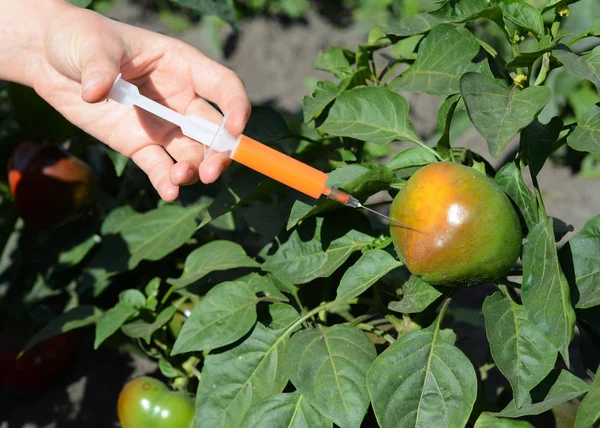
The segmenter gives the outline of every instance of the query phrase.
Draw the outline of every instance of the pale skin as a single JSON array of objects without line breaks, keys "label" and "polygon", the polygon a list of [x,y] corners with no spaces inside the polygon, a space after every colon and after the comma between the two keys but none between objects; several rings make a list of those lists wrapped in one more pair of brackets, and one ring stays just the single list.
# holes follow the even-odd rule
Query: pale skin
[{"label": "pale skin", "polygon": [[124,79],[138,86],[142,94],[183,114],[195,114],[219,123],[223,116],[205,100],[215,102],[221,111],[228,113],[227,129],[234,137],[242,133],[251,112],[250,102],[243,83],[234,72],[204,55],[194,48],[176,39],[111,20],[94,12],[74,7],[65,0],[0,0],[0,80],[11,81],[32,87],[43,98],[76,126],[129,158],[144,171],[162,199],[171,202],[179,196],[179,187],[200,182],[213,183],[230,163],[227,155],[214,152],[204,159],[205,146],[182,135],[178,128],[144,111],[121,105],[106,98],[116,77],[120,71]]}]

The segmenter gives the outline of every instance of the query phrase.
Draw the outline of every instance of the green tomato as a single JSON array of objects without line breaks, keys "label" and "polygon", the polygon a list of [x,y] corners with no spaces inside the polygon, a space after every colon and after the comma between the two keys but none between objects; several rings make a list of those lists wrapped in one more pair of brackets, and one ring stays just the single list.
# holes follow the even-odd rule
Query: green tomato
[{"label": "green tomato", "polygon": [[176,312],[171,320],[168,325],[169,330],[173,336],[173,337],[177,338],[181,330],[183,325],[190,315],[194,307],[194,304],[190,302],[185,302],[178,307],[178,311]]},{"label": "green tomato", "polygon": [[187,428],[195,413],[194,400],[185,394],[171,390],[160,380],[149,377],[140,377],[131,381],[124,386],[119,395],[117,408],[119,421],[123,428]]}]

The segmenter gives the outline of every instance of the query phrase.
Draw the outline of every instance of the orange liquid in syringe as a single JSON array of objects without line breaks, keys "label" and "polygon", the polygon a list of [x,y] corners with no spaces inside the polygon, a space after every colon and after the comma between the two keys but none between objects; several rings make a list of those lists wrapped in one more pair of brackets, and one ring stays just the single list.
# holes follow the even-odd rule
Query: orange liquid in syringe
[{"label": "orange liquid in syringe", "polygon": [[327,174],[295,159],[285,154],[244,135],[242,135],[238,145],[231,157],[235,161],[314,198],[318,198],[323,194],[328,196],[330,189],[326,186],[328,178]]}]

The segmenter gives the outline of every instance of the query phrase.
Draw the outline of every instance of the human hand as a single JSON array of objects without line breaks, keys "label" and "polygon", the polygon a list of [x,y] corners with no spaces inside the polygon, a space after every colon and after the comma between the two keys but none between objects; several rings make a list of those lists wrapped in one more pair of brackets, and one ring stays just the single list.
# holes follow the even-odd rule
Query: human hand
[{"label": "human hand", "polygon": [[114,21],[93,12],[64,4],[58,19],[48,24],[43,33],[45,52],[33,78],[32,87],[48,102],[75,125],[122,154],[132,159],[147,175],[162,199],[171,201],[177,198],[180,186],[199,182],[210,183],[216,180],[230,162],[226,155],[214,152],[205,160],[205,146],[183,135],[179,128],[137,108],[126,107],[114,102],[104,102],[118,73],[122,73],[124,79],[138,86],[142,94],[183,114],[195,114],[219,123],[223,116],[204,99],[212,100],[224,112],[228,112],[227,130],[234,136],[241,134],[250,115],[250,102],[243,83],[234,72],[205,56],[192,47],[176,39]]}]

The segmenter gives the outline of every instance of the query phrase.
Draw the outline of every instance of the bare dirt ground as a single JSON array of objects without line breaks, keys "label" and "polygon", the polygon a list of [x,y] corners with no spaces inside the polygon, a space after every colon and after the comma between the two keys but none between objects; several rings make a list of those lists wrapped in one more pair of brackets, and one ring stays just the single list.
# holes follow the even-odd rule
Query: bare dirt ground
[{"label": "bare dirt ground", "polygon": [[[252,101],[256,104],[267,104],[290,113],[300,111],[302,97],[310,92],[306,85],[306,79],[322,78],[327,75],[312,69],[312,63],[317,59],[319,50],[325,50],[334,45],[354,46],[366,38],[366,33],[354,27],[338,28],[318,15],[310,15],[304,23],[288,24],[260,17],[240,23],[241,35],[235,44],[225,37],[229,54],[224,58],[220,58],[208,49],[201,26],[196,26],[182,33],[172,34],[212,56],[238,73],[245,82]],[[116,426],[116,401],[120,388],[128,379],[158,370],[154,363],[126,352],[109,349],[93,350],[90,332],[80,334],[78,361],[66,378],[42,395],[28,399],[0,396],[0,428],[108,427]],[[600,213],[600,194],[598,181],[583,180],[566,168],[548,165],[539,178],[550,215],[557,217],[579,230],[589,218]],[[109,16],[134,25],[166,33],[170,33],[156,15],[144,13],[137,5],[125,0],[117,0]],[[412,119],[421,134],[427,134],[435,128],[438,100],[416,94],[406,94],[411,104]],[[491,159],[484,140],[472,129],[455,144],[472,148],[481,153],[496,166],[504,161]],[[471,293],[467,304],[480,307],[484,293]],[[466,340],[486,340],[480,334]]]}]

